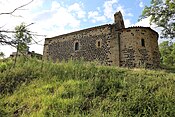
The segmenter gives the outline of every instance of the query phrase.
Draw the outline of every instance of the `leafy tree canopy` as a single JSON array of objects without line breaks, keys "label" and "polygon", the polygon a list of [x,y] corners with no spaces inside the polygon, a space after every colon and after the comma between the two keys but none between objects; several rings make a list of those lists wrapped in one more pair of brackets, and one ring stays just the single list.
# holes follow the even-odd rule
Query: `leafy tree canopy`
[{"label": "leafy tree canopy", "polygon": [[[32,36],[30,32],[27,28],[27,26],[23,23],[21,23],[21,25],[15,27],[15,33],[14,37],[15,39],[14,40],[17,44],[17,50],[21,51],[25,50],[28,46],[27,45],[31,43]],[[29,23],[28,27],[30,25]]]},{"label": "leafy tree canopy", "polygon": [[162,30],[161,37],[163,38],[167,38],[174,39],[175,37],[175,0],[151,0],[151,5],[148,7],[147,5],[144,9],[141,16],[140,15],[140,20],[148,17],[151,16],[150,24],[151,23],[155,23],[157,26],[162,28]]},{"label": "leafy tree canopy", "polygon": [[175,43],[170,43],[169,41],[166,41],[162,42],[159,46],[159,48],[161,56],[161,63],[165,65],[172,66],[174,66],[175,64]]}]

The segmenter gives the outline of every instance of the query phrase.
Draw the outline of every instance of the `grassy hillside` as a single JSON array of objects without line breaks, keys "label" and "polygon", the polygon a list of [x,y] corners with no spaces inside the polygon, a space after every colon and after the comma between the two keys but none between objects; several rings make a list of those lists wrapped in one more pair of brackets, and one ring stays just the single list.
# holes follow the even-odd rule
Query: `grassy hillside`
[{"label": "grassy hillside", "polygon": [[20,116],[25,117],[61,117],[65,116],[78,117],[103,117],[101,116],[108,117],[114,116],[121,117],[135,116],[156,117],[173,117],[175,114],[175,73],[172,73],[164,71],[153,71],[141,69],[128,69],[104,66],[100,66],[96,63],[85,63],[81,61],[70,61],[67,63],[63,62],[54,64],[50,62],[44,62],[33,59],[28,60],[20,59],[17,63],[16,67],[9,70],[10,66],[13,64],[11,60],[4,63],[0,62],[0,117],[9,117],[13,116],[16,117]]}]

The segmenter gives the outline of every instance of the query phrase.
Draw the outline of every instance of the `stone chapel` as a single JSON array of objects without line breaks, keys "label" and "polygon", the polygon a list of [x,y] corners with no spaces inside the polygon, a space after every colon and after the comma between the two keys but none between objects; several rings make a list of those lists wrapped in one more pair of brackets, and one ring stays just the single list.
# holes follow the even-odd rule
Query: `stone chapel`
[{"label": "stone chapel", "polygon": [[86,61],[98,61],[103,64],[116,66],[123,67],[127,67],[131,68],[136,67],[155,68],[159,67],[160,61],[160,55],[158,47],[158,33],[149,27],[131,27],[125,28],[123,17],[120,11],[114,14],[114,24],[107,24],[90,28],[85,29],[69,33],[45,39],[44,49],[43,56],[44,59],[51,59],[54,61],[60,61],[64,60],[66,61],[70,59],[79,59],[83,58]]}]

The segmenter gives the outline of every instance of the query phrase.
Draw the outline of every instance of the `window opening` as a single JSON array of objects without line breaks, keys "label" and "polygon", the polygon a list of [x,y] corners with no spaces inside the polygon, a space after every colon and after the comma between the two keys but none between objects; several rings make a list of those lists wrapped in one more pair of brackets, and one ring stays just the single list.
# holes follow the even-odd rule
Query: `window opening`
[{"label": "window opening", "polygon": [[98,47],[102,46],[101,45],[100,41],[98,41]]},{"label": "window opening", "polygon": [[97,48],[101,48],[101,40],[97,40],[96,42],[96,46]]},{"label": "window opening", "polygon": [[77,41],[75,44],[75,51],[78,50],[79,50],[79,43]]},{"label": "window opening", "polygon": [[145,47],[145,43],[144,39],[141,39],[141,43],[142,47]]}]

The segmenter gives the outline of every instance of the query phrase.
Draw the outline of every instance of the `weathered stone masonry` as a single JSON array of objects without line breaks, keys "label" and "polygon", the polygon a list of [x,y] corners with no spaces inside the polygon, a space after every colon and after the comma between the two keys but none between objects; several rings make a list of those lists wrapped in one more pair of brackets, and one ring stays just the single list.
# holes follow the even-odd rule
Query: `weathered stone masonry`
[{"label": "weathered stone masonry", "polygon": [[158,35],[155,31],[148,27],[135,27],[125,28],[122,16],[120,12],[117,12],[114,16],[114,20],[115,20],[114,24],[109,24],[91,28],[86,29],[70,33],[54,37],[45,39],[44,51],[43,55],[44,59],[51,59],[55,61],[57,60],[61,61],[63,60],[84,58],[84,60],[88,61],[92,61],[97,60],[104,64],[109,65],[121,66],[126,67],[143,67],[152,68],[159,67],[160,58],[159,54],[158,45]]},{"label": "weathered stone masonry", "polygon": [[134,67],[141,66],[149,68],[158,67],[159,67],[160,57],[159,53],[157,40],[158,38],[158,34],[150,28],[142,27],[132,27],[130,28],[122,29],[120,32],[120,47],[121,49],[120,66],[129,67]]}]

